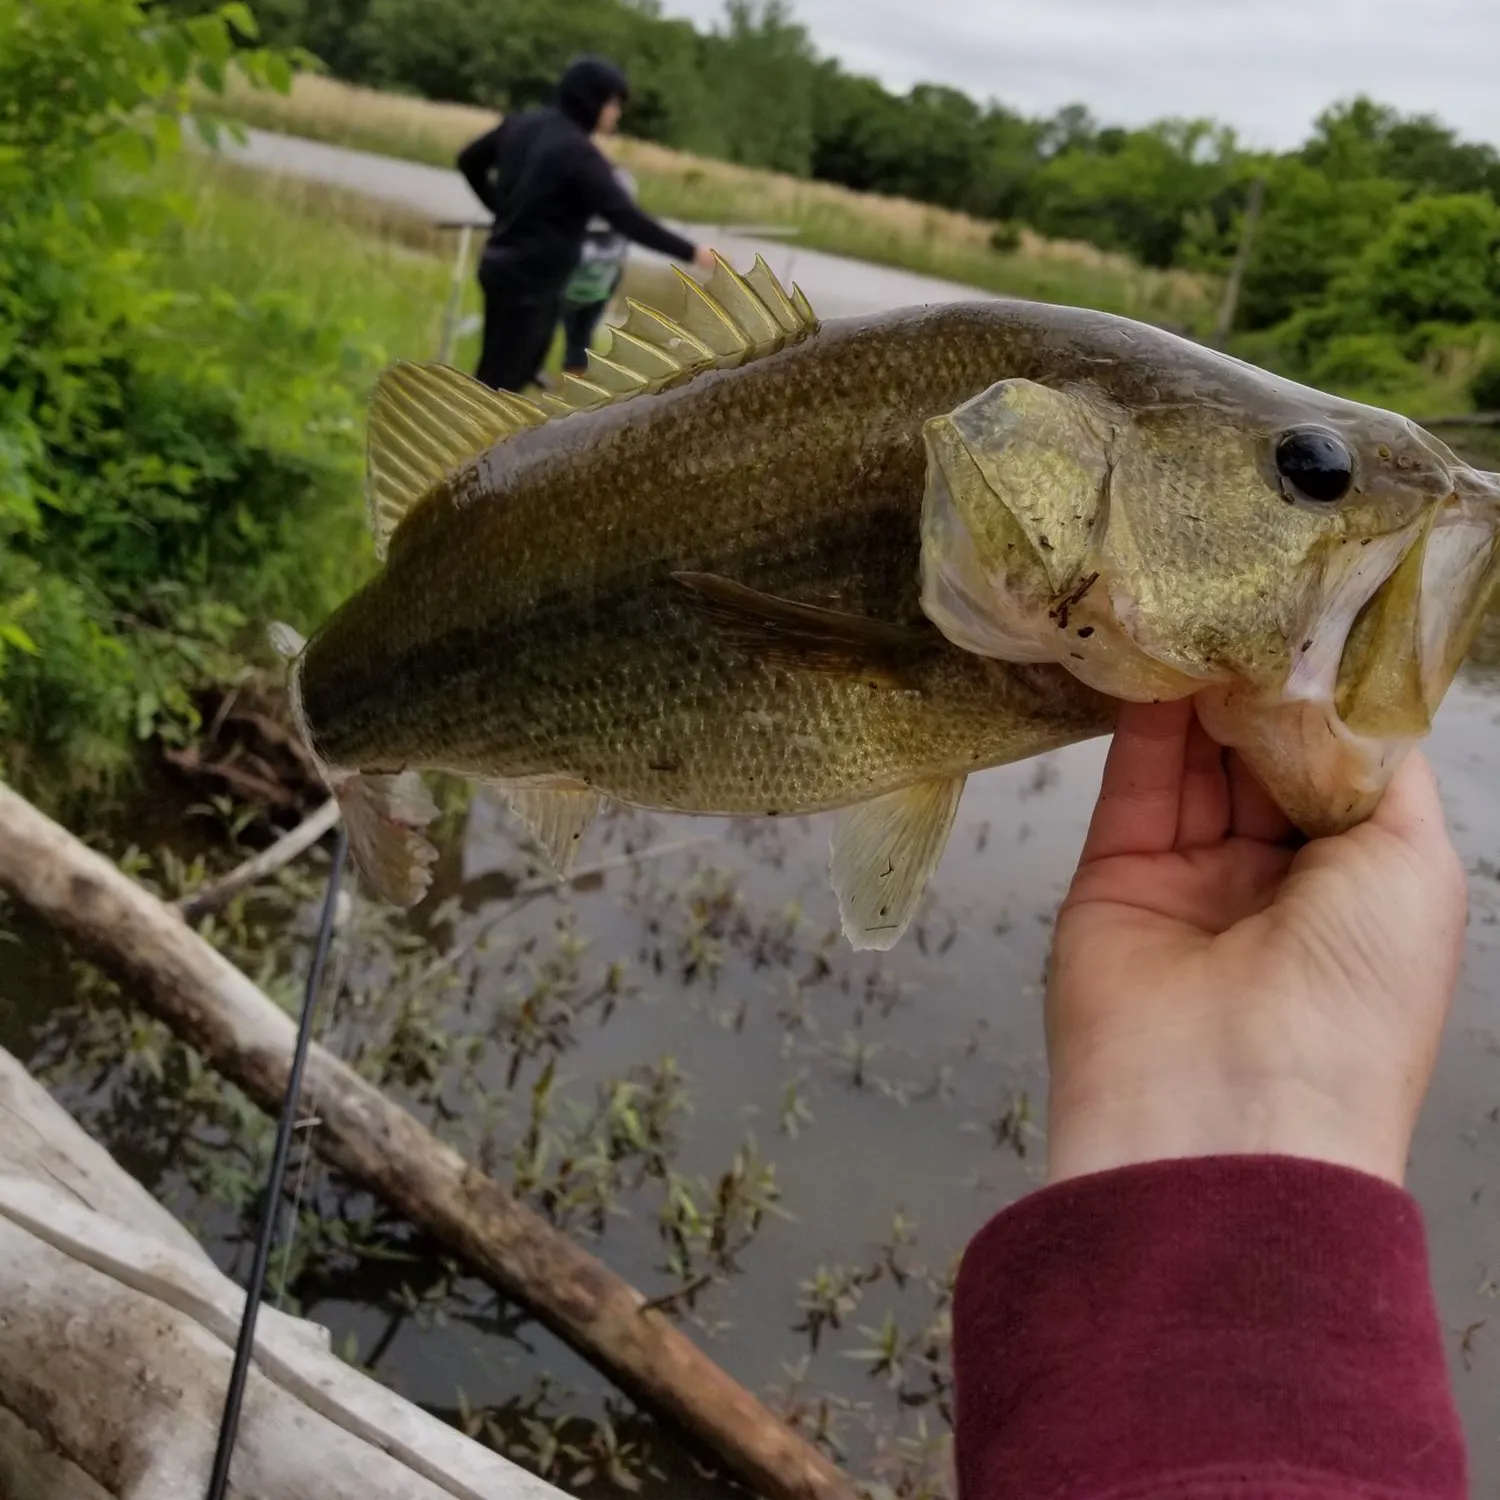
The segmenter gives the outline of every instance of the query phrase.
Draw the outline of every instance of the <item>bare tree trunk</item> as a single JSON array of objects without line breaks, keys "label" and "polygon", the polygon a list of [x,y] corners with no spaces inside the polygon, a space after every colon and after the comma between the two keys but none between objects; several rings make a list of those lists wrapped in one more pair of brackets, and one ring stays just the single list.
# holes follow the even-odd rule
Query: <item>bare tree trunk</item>
[{"label": "bare tree trunk", "polygon": [[[307,1061],[307,1087],[321,1122],[313,1141],[319,1152],[453,1252],[470,1270],[523,1304],[632,1396],[685,1428],[759,1494],[779,1500],[850,1500],[858,1493],[838,1468],[715,1364],[634,1288],[518,1202],[354,1072],[316,1047]],[[142,1003],[269,1111],[279,1109],[293,1047],[294,1023],[267,996],[160,902],[8,788],[0,784],[0,885],[136,983]]]}]

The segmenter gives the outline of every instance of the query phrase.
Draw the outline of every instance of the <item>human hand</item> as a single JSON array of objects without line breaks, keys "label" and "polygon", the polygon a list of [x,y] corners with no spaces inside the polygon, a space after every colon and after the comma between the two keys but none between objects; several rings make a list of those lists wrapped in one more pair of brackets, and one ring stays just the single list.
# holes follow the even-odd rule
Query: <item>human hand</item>
[{"label": "human hand", "polygon": [[1460,962],[1467,907],[1465,873],[1449,838],[1433,775],[1420,754],[1409,755],[1370,821],[1346,833],[1296,847],[1292,828],[1237,759],[1213,744],[1187,702],[1123,707],[1081,861],[1057,922],[1047,1003],[1050,1088],[1048,1176],[1053,1181],[1150,1159],[1235,1153],[1291,1154],[1353,1167],[1401,1184],[1413,1129],[1430,1076]]},{"label": "human hand", "polygon": [[711,271],[716,267],[716,253],[712,248],[699,244],[695,249],[692,262],[695,267],[702,270]]}]

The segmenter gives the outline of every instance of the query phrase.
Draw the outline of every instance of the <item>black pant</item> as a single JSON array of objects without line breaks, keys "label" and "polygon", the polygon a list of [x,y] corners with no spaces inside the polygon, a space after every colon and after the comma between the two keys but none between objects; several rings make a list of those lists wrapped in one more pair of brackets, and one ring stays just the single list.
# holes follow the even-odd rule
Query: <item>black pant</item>
[{"label": "black pant", "polygon": [[559,318],[560,292],[517,283],[503,264],[487,256],[480,261],[479,280],[484,297],[484,323],[481,353],[475,377],[492,388],[520,392],[537,377],[550,349]]},{"label": "black pant", "polygon": [[578,371],[586,369],[589,358],[589,348],[592,336],[608,304],[608,298],[593,303],[583,304],[563,303],[561,317],[565,340],[564,369]]}]

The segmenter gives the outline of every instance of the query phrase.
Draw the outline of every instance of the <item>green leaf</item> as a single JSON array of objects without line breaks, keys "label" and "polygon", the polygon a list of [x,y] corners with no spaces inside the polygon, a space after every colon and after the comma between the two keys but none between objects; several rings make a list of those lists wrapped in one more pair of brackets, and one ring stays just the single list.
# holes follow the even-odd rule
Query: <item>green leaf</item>
[{"label": "green leaf", "polygon": [[174,154],[181,149],[182,141],[181,121],[177,115],[169,113],[159,113],[155,118],[155,132],[158,149],[164,155]]},{"label": "green leaf", "polygon": [[294,76],[291,65],[284,54],[272,51],[264,56],[264,75],[266,84],[272,89],[283,95],[290,94]]},{"label": "green leaf", "polygon": [[142,173],[149,171],[153,164],[155,155],[153,140],[133,129],[120,132],[114,139],[114,153],[127,169]]},{"label": "green leaf", "polygon": [[231,0],[219,7],[219,14],[227,24],[242,35],[246,40],[255,41],[259,38],[259,27],[254,15],[249,6],[241,0]]},{"label": "green leaf", "polygon": [[39,649],[32,637],[19,625],[8,622],[0,622],[0,641],[30,655],[38,655]]},{"label": "green leaf", "polygon": [[228,62],[232,54],[233,46],[228,27],[220,15],[201,15],[190,18],[186,23],[188,34],[204,58],[221,67]]}]

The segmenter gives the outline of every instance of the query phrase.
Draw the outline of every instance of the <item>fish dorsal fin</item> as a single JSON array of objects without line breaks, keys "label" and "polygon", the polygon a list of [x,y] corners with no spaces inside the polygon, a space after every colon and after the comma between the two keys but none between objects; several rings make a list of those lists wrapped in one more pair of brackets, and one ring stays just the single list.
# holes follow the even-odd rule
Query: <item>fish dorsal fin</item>
[{"label": "fish dorsal fin", "polygon": [[712,573],[673,572],[673,579],[696,595],[701,611],[723,637],[751,655],[774,665],[872,679],[884,685],[900,685],[914,657],[943,644],[939,635],[924,625],[909,627],[769,595]]},{"label": "fish dorsal fin", "polygon": [[442,364],[397,362],[377,380],[368,415],[366,506],[378,556],[384,558],[391,535],[412,508],[450,473],[498,441],[540,423],[681,385],[705,370],[731,368],[772,353],[817,331],[820,322],[798,287],[786,292],[761,256],[743,277],[716,256],[714,269],[704,285],[678,270],[686,306],[680,321],[631,298],[623,325],[605,330],[608,340],[604,353],[590,355],[586,377],[566,375],[555,392],[540,393],[535,400],[491,389],[469,376]]},{"label": "fish dorsal fin", "polygon": [[964,776],[925,780],[848,809],[840,817],[831,840],[830,878],[839,902],[843,931],[854,949],[888,950],[897,942],[908,925],[945,847],[965,782]]},{"label": "fish dorsal fin", "polygon": [[680,385],[705,370],[731,368],[775,352],[816,332],[820,322],[798,287],[787,293],[761,255],[757,256],[752,270],[743,277],[716,255],[714,270],[703,285],[674,267],[684,299],[684,310],[677,320],[632,299],[626,302],[627,314],[620,326],[607,329],[603,355],[590,355],[587,380],[564,380],[558,399],[573,409],[589,409],[643,392],[656,392]]},{"label": "fish dorsal fin", "polygon": [[541,407],[512,393],[495,391],[469,376],[439,363],[395,363],[379,377],[370,403],[367,432],[367,510],[378,556],[384,556],[390,537],[410,509],[448,474],[503,438],[547,419]]},{"label": "fish dorsal fin", "polygon": [[491,788],[502,799],[544,852],[555,874],[561,879],[569,873],[585,833],[605,801],[599,794],[583,788],[526,788],[492,781]]}]

